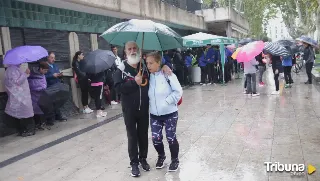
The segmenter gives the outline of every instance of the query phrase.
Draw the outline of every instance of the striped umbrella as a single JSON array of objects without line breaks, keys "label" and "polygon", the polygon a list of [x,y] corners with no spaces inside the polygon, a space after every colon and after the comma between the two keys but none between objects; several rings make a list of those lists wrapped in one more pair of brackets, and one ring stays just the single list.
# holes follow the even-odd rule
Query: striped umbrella
[{"label": "striped umbrella", "polygon": [[291,54],[291,52],[290,52],[283,46],[277,43],[271,42],[265,42],[264,51],[265,51],[273,55],[278,56],[284,56],[282,57],[290,56]]}]

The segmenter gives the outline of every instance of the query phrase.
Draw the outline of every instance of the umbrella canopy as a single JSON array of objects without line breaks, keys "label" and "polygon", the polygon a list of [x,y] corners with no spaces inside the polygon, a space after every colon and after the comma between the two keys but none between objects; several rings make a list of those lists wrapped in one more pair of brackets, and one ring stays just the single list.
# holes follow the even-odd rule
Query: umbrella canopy
[{"label": "umbrella canopy", "polygon": [[319,45],[318,45],[317,41],[316,41],[313,39],[309,37],[303,35],[303,37],[302,35],[299,39],[298,37],[297,40],[308,44],[318,48]]},{"label": "umbrella canopy", "polygon": [[249,43],[248,44],[243,46],[239,51],[236,57],[237,61],[240,62],[247,62],[251,60],[261,53],[264,47],[264,42],[262,41],[257,41]]},{"label": "umbrella canopy", "polygon": [[54,114],[54,108],[52,99],[47,92],[48,91],[42,91],[39,98],[38,103],[38,104],[40,108],[43,112],[43,113],[49,117],[49,116],[53,116]]},{"label": "umbrella canopy", "polygon": [[239,49],[238,47],[234,53],[233,53],[231,57],[235,60],[238,54],[241,49],[241,47],[239,47]]},{"label": "umbrella canopy", "polygon": [[46,94],[51,98],[52,103],[53,103],[55,108],[58,108],[64,105],[64,103],[68,100],[70,96],[69,92],[70,92],[69,86],[66,84],[61,83],[57,83],[49,87],[45,90]]},{"label": "umbrella canopy", "polygon": [[226,37],[209,34],[203,33],[199,32],[201,33],[197,33],[183,37],[183,45],[186,47],[200,47],[205,46],[208,44],[212,45],[229,44],[235,44],[237,41],[235,39]]},{"label": "umbrella canopy", "polygon": [[290,46],[290,47],[295,45],[296,43],[292,40],[279,40],[275,42],[283,46]]},{"label": "umbrella canopy", "polygon": [[144,45],[143,50],[154,50],[161,51],[173,49],[177,48],[181,48],[183,45],[183,41],[180,35],[170,28],[162,24],[154,22],[150,20],[144,20],[132,19],[125,22],[119,23],[115,25],[106,31],[100,36],[102,37],[111,44],[122,46],[124,46],[126,42],[131,41],[135,41],[138,45],[142,45],[142,40]]},{"label": "umbrella canopy", "polygon": [[4,58],[3,64],[8,65],[17,65],[25,63],[34,62],[44,57],[48,56],[48,51],[42,47],[40,46],[20,46],[6,52],[6,54]]},{"label": "umbrella canopy", "polygon": [[290,47],[292,55],[293,54],[298,53],[298,52],[302,52],[303,51],[303,47],[302,45],[298,45],[294,40],[280,40],[275,43],[277,43],[285,47]]},{"label": "umbrella canopy", "polygon": [[284,56],[282,57],[290,56],[291,54],[291,52],[289,51],[283,46],[277,43],[271,42],[266,42],[265,45],[264,50],[269,53],[276,56]]},{"label": "umbrella canopy", "polygon": [[235,44],[231,44],[231,45],[226,46],[229,50],[234,51],[236,49],[236,45]]},{"label": "umbrella canopy", "polygon": [[87,53],[85,57],[85,63],[83,67],[83,70],[84,72],[96,74],[104,71],[111,68],[114,65],[116,58],[113,52],[108,50],[103,50],[97,49],[97,50]]},{"label": "umbrella canopy", "polygon": [[255,40],[251,38],[245,38],[241,40],[238,42],[238,44],[243,45],[245,45],[251,42],[254,42]]}]

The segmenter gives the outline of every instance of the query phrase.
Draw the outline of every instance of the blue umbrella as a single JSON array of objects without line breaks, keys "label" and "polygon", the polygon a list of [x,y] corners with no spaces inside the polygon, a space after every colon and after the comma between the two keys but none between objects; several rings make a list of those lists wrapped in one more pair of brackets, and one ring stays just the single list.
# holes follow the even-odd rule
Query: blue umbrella
[{"label": "blue umbrella", "polygon": [[304,35],[302,36],[301,37],[296,39],[297,40],[308,44],[315,47],[318,47],[318,45],[317,41],[316,41],[313,39]]},{"label": "blue umbrella", "polygon": [[44,57],[48,56],[48,51],[42,47],[40,46],[20,46],[6,52],[4,59],[3,64],[8,65],[18,65],[24,63],[34,62]]}]

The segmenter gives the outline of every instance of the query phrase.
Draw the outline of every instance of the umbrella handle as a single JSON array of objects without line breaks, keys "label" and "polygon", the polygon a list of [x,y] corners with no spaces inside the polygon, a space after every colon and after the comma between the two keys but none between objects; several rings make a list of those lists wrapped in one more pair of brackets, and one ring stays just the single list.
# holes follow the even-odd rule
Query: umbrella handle
[{"label": "umbrella handle", "polygon": [[[148,80],[147,79],[143,79],[146,81],[144,83],[140,84],[140,86],[146,86],[148,84]],[[142,76],[141,69],[138,73],[139,76]],[[141,81],[143,82],[143,80]]]}]

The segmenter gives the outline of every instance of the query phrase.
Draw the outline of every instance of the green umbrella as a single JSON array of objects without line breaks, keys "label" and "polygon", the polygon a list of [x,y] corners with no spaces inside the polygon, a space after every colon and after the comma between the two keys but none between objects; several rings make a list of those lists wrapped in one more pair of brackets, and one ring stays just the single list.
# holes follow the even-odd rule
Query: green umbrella
[{"label": "green umbrella", "polygon": [[183,45],[186,47],[198,47],[205,46],[208,44],[214,45],[227,44],[234,44],[237,42],[236,39],[220,36],[209,34],[200,32],[191,35],[185,36],[183,38]]},{"label": "green umbrella", "polygon": [[173,30],[165,25],[158,23],[156,23],[150,20],[144,20],[132,19],[125,22],[119,23],[115,25],[106,31],[101,35],[105,40],[111,44],[115,45],[124,46],[126,42],[130,41],[134,41],[139,45],[144,45],[140,49],[149,50],[154,50],[161,51],[173,49],[177,48],[181,48],[183,46],[183,42],[182,37]]}]

